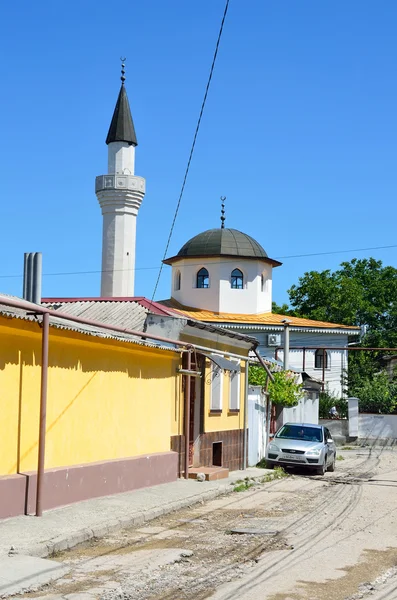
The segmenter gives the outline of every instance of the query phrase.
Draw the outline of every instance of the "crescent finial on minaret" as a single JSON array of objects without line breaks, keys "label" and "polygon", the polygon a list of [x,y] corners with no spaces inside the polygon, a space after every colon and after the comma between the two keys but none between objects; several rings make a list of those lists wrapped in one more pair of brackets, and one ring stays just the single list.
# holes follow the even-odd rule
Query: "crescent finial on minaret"
[{"label": "crescent finial on minaret", "polygon": [[121,65],[121,78],[122,84],[123,86],[126,78],[125,75],[125,64],[126,58],[122,58],[122,56],[120,59],[122,64]]}]

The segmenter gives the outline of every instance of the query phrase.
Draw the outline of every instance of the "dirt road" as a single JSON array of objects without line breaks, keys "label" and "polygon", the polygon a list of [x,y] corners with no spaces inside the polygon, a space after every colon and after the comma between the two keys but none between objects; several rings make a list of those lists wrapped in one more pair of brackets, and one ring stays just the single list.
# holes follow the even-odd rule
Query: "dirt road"
[{"label": "dirt road", "polygon": [[58,556],[57,560],[65,562],[71,567],[70,573],[51,587],[31,596],[39,596],[45,600],[68,600],[100,598],[104,600],[174,600],[211,598],[215,600],[357,600],[362,597],[371,600],[393,600],[397,595],[397,451],[354,449],[337,452],[344,460],[337,460],[337,470],[320,478],[298,474],[217,499],[199,506],[160,518],[145,527],[130,529]]}]

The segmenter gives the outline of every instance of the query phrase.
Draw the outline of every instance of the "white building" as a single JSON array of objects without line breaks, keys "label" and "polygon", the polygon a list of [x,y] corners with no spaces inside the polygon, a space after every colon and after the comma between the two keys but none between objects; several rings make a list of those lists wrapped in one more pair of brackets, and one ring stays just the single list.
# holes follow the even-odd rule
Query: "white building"
[{"label": "white building", "polygon": [[189,240],[176,255],[163,262],[172,266],[171,289],[171,299],[161,302],[167,306],[177,310],[190,317],[254,336],[260,341],[259,351],[264,357],[283,361],[284,332],[287,325],[290,333],[290,346],[289,367],[304,371],[310,376],[324,382],[324,388],[339,396],[342,392],[341,380],[343,371],[347,368],[347,353],[345,349],[351,336],[356,338],[360,332],[359,328],[293,317],[272,313],[272,271],[282,263],[268,257],[260,244],[250,236],[237,230],[224,228],[222,216],[222,228],[206,230]]}]

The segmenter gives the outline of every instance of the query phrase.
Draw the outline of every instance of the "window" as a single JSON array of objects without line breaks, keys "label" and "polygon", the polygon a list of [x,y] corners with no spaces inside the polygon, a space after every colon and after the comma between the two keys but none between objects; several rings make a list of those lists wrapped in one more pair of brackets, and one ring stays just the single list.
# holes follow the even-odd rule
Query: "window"
[{"label": "window", "polygon": [[[240,409],[240,373],[235,371],[230,371],[230,388],[229,405],[229,409],[236,411]],[[238,366],[240,361],[237,361]]]},{"label": "window", "polygon": [[211,397],[210,410],[218,411],[222,410],[222,403],[223,381],[223,374],[222,369],[218,366],[212,363],[211,366]]},{"label": "window", "polygon": [[177,271],[175,277],[175,283],[174,287],[175,291],[176,291],[180,290],[181,286],[181,272],[179,271]]},{"label": "window", "polygon": [[[329,365],[328,364],[329,362],[328,357],[328,353],[322,349],[317,349],[315,353],[315,368],[318,369],[323,369],[323,366],[326,370],[327,369]],[[325,360],[325,366],[324,363],[324,358]]]},{"label": "window", "polygon": [[243,273],[238,269],[234,269],[231,274],[231,288],[234,289],[243,289]]},{"label": "window", "polygon": [[282,428],[275,437],[277,438],[308,441],[321,442],[323,441],[322,427],[314,427],[302,425],[286,424]]},{"label": "window", "polygon": [[261,276],[261,289],[262,293],[264,291],[265,279],[263,273]]},{"label": "window", "polygon": [[197,276],[197,282],[196,287],[199,288],[209,288],[209,274],[207,269],[203,268],[202,268],[198,271]]}]

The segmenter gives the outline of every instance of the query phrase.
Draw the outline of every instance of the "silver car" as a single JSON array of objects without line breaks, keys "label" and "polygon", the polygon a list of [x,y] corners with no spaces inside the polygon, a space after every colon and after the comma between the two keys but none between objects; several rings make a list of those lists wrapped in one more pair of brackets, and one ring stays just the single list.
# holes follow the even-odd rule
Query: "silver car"
[{"label": "silver car", "polygon": [[327,470],[332,472],[335,470],[336,448],[329,430],[324,426],[313,424],[308,424],[286,423],[277,431],[273,439],[268,445],[266,451],[266,460],[268,467],[281,466],[294,466],[315,469],[318,474],[324,475]]}]

